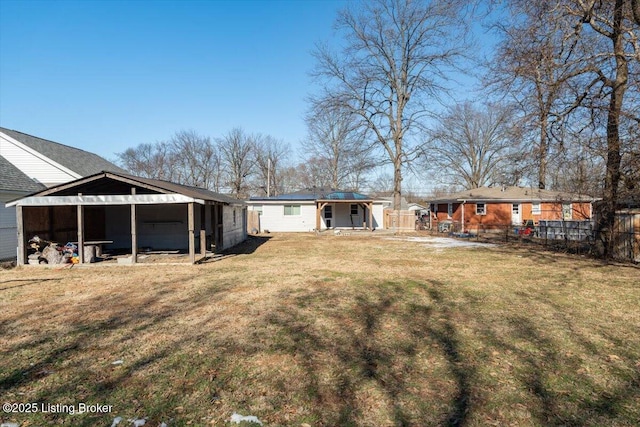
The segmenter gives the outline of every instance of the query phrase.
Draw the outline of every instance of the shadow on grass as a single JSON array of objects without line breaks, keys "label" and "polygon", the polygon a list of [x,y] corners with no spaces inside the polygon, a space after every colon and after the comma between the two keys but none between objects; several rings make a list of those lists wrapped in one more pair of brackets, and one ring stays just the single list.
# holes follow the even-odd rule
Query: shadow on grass
[{"label": "shadow on grass", "polygon": [[61,280],[57,278],[43,278],[41,279],[14,279],[10,280],[0,281],[0,286],[9,283],[13,283],[17,282],[22,284],[8,286],[0,287],[0,291],[2,291],[32,285],[36,285],[42,282],[51,281]]},{"label": "shadow on grass", "polygon": [[[9,401],[27,398],[50,403],[94,402],[114,405],[116,412],[108,416],[149,417],[149,426],[173,419],[170,425],[222,425],[233,409],[257,415],[268,425],[356,426],[361,425],[430,426],[507,425],[512,424],[586,426],[634,425],[640,400],[639,351],[624,340],[638,340],[638,336],[603,325],[595,329],[606,345],[587,335],[569,310],[545,296],[510,291],[509,297],[516,308],[493,307],[484,296],[438,280],[363,281],[355,284],[320,279],[274,291],[271,303],[261,306],[263,294],[248,303],[241,299],[227,299],[238,284],[221,281],[210,268],[193,286],[171,289],[172,279],[156,279],[134,304],[109,294],[88,296],[81,307],[69,307],[64,330],[49,334],[38,332],[37,321],[60,322],[59,313],[66,313],[62,301],[50,304],[37,313],[25,313],[5,321],[4,325],[35,324],[31,329],[20,330],[20,339],[2,349],[4,365],[0,367],[0,394]],[[109,425],[104,415],[87,414],[73,417],[74,426]],[[70,422],[67,414],[39,414],[31,419],[32,425]],[[528,413],[519,419],[510,410],[511,405],[520,405]],[[228,317],[204,309],[213,306],[228,307]],[[585,366],[606,371],[603,376],[589,373]],[[549,324],[563,333],[563,339],[548,328]],[[123,365],[111,366],[112,360],[124,358]],[[536,318],[536,310],[544,310],[546,319]],[[158,337],[150,344],[138,337]],[[497,378],[486,374],[491,370],[497,371]],[[496,363],[493,353],[504,359]],[[99,363],[87,357],[102,357]],[[207,314],[194,316],[201,309]],[[609,356],[615,350],[617,359]]]},{"label": "shadow on grass", "polygon": [[[149,383],[133,380],[141,371],[157,369],[164,370],[166,365],[184,348],[196,343],[210,332],[202,327],[181,337],[160,339],[153,347],[138,337],[147,334],[161,334],[165,325],[169,330],[175,319],[207,305],[216,303],[220,297],[231,289],[232,285],[222,282],[204,285],[190,295],[176,295],[164,288],[173,281],[156,280],[144,299],[132,304],[110,295],[99,295],[85,299],[81,308],[62,303],[52,304],[35,313],[25,312],[2,320],[2,326],[29,324],[37,331],[39,319],[55,319],[74,313],[64,325],[64,330],[33,334],[11,345],[5,344],[2,349],[3,364],[0,368],[0,396],[17,403],[34,402],[45,404],[59,404],[76,405],[80,402],[107,404],[113,405],[115,413],[107,415],[112,419],[119,413],[127,418],[149,416],[166,421],[179,403],[179,396],[175,396],[157,405],[135,403],[139,393],[143,396]],[[5,414],[0,417],[0,421],[27,421],[34,425],[68,422],[70,415],[66,413],[38,413],[34,414],[15,414],[10,418]],[[80,426],[109,425],[104,414],[88,414],[72,415],[73,425]],[[177,384],[172,379],[172,373],[160,381],[171,387]],[[111,363],[122,358],[125,354],[122,365]],[[164,297],[171,297],[171,306],[164,301]],[[130,408],[128,413],[121,413],[123,407]],[[99,320],[90,318],[98,312]],[[87,359],[96,356],[99,360]]]},{"label": "shadow on grass", "polygon": [[[279,331],[278,345],[273,349],[298,356],[306,371],[306,393],[314,402],[314,420],[321,420],[320,425],[360,425],[382,415],[367,413],[367,407],[383,406],[392,425],[403,426],[464,426],[472,407],[472,391],[475,368],[459,348],[459,340],[453,313],[455,309],[437,289],[442,283],[411,283],[409,290],[403,282],[387,282],[372,287],[363,295],[357,295],[347,309],[327,312],[322,309],[339,295],[330,292],[314,291],[292,297],[284,293],[280,298],[288,304],[269,314],[266,320]],[[434,347],[439,350],[435,357],[443,360],[446,365],[442,372],[454,380],[439,379],[442,388],[430,385],[428,378],[420,378],[431,369],[424,361],[424,353],[432,353]],[[328,335],[317,329],[315,323],[318,317],[339,328]],[[331,370],[323,361],[330,355],[335,355]],[[366,394],[382,398],[381,402],[367,402]],[[319,380],[328,376],[334,378],[333,383],[328,384]],[[421,302],[409,301],[412,295],[420,296]]]},{"label": "shadow on grass", "polygon": [[198,261],[197,264],[206,264],[219,261],[225,259],[239,255],[247,255],[252,254],[261,246],[268,242],[272,238],[268,236],[262,236],[248,235],[246,240],[232,247],[204,258]]}]

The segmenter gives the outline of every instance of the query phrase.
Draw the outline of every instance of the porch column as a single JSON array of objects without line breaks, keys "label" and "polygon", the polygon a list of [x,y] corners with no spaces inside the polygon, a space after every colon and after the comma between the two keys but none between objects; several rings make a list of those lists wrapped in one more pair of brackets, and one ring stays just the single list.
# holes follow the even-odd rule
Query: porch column
[{"label": "porch column", "polygon": [[16,208],[17,232],[18,245],[17,248],[17,266],[23,265],[26,263],[27,255],[27,248],[25,244],[25,234],[23,214],[23,208],[21,205],[17,205]]},{"label": "porch column", "polygon": [[321,231],[321,213],[323,208],[329,203],[327,202],[323,203],[317,203],[316,218],[316,229],[317,231]]},{"label": "porch column", "polygon": [[369,223],[370,231],[372,231],[374,230],[373,221],[373,203],[368,203],[369,217]]},{"label": "porch column", "polygon": [[[138,247],[137,238],[137,211],[136,204],[132,203],[130,206],[131,214],[131,235],[132,257],[132,263],[137,263],[137,245]],[[135,196],[136,192],[135,188],[131,188],[131,194]]]},{"label": "porch column", "polygon": [[206,217],[206,205],[201,205],[200,226],[200,252],[203,259],[206,255],[206,221],[205,223]]},{"label": "porch column", "polygon": [[195,262],[195,228],[194,207],[194,203],[188,203],[188,225],[189,247],[189,255],[190,261],[193,265]]},{"label": "porch column", "polygon": [[[85,260],[84,253],[84,215],[83,217],[84,212],[83,205],[79,204],[77,207],[77,231],[78,251],[79,263],[83,264]],[[78,193],[78,196],[82,196],[82,193]]]}]

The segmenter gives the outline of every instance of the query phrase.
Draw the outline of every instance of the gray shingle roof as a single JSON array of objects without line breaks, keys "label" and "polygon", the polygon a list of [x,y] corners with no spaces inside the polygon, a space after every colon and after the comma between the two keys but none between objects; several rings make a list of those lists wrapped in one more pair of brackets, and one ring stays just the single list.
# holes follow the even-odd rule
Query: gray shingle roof
[{"label": "gray shingle roof", "polygon": [[12,191],[30,193],[44,189],[45,186],[35,181],[21,171],[11,163],[1,156],[0,157],[0,190],[8,190]]},{"label": "gray shingle roof", "polygon": [[123,173],[115,173],[114,171],[113,175],[120,176],[165,190],[169,192],[173,192],[185,195],[191,197],[205,200],[216,201],[229,204],[244,204],[244,202],[238,199],[211,191],[203,188],[184,185],[162,180],[139,177]]},{"label": "gray shingle roof", "polygon": [[126,171],[96,154],[48,140],[36,137],[20,132],[0,127],[0,131],[23,144],[82,176],[89,176],[103,171],[122,172]]},{"label": "gray shingle roof", "polygon": [[584,201],[586,202],[594,200],[591,196],[571,193],[512,186],[508,187],[482,187],[463,191],[434,199],[430,203],[439,202],[472,201],[485,201],[489,202],[494,201],[560,201],[573,202]]},{"label": "gray shingle roof", "polygon": [[139,177],[123,173],[119,173],[108,171],[102,171],[102,172],[78,179],[67,183],[61,184],[45,189],[31,196],[54,196],[63,193],[68,193],[70,188],[75,188],[97,180],[108,179],[131,183],[138,183],[160,193],[175,193],[202,200],[213,201],[229,204],[238,204],[243,206],[244,202],[238,199],[202,188],[194,187],[161,180]]}]

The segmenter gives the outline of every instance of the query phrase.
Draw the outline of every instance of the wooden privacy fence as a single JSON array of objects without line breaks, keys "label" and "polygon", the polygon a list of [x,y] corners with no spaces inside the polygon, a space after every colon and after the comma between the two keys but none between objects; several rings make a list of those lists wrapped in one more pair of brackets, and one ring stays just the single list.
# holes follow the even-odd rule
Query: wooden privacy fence
[{"label": "wooden privacy fence", "polygon": [[614,256],[623,259],[629,259],[640,263],[640,209],[630,209],[616,212],[613,234],[614,238]]},{"label": "wooden privacy fence", "polygon": [[417,217],[415,211],[403,210],[396,210],[384,209],[384,229],[394,229],[400,231],[414,231],[416,228],[416,221]]}]

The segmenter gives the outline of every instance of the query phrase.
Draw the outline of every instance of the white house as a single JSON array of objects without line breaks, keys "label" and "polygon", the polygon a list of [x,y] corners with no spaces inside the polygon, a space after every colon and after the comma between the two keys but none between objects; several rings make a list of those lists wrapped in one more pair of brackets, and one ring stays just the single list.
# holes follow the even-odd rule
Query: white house
[{"label": "white house", "polygon": [[9,208],[5,207],[5,203],[7,202],[45,188],[44,186],[34,181],[0,155],[0,260],[5,260],[14,258],[16,254],[17,241],[16,236],[17,231],[16,226],[16,211],[14,207]]},{"label": "white house", "polygon": [[273,232],[308,232],[316,230],[335,229],[368,229],[373,230],[383,227],[383,201],[373,199],[368,196],[358,193],[332,189],[314,188],[267,198],[252,198],[246,202],[249,210],[258,211],[260,220],[259,232],[267,230]]},{"label": "white house", "polygon": [[5,203],[45,188],[64,183],[105,170],[117,172],[125,171],[95,154],[79,149],[36,137],[20,132],[0,127],[0,260],[16,258],[17,239],[16,218],[15,207],[6,207]]}]

